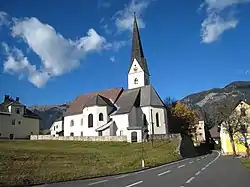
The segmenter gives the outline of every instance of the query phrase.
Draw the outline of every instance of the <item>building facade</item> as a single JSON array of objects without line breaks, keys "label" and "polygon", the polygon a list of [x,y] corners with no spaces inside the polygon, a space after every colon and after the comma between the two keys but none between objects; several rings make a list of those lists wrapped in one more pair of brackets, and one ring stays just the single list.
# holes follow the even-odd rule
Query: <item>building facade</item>
[{"label": "building facade", "polygon": [[32,112],[26,108],[26,106],[20,103],[18,96],[14,101],[14,99],[7,95],[5,95],[3,101],[0,105],[0,138],[9,139],[18,139],[29,138],[30,135],[34,134],[38,135],[39,134],[40,126],[40,117]]},{"label": "building facade", "polygon": [[128,89],[116,88],[80,95],[71,103],[62,120],[58,120],[53,123],[51,134],[56,135],[56,126],[62,126],[63,128],[63,136],[127,136],[128,142],[139,142],[147,135],[159,134],[164,135],[168,133],[167,114],[165,105],[153,87],[150,83],[150,77],[146,59],[144,56],[143,50],[136,18],[134,16],[134,23],[132,45],[132,51],[131,60],[128,72]]}]

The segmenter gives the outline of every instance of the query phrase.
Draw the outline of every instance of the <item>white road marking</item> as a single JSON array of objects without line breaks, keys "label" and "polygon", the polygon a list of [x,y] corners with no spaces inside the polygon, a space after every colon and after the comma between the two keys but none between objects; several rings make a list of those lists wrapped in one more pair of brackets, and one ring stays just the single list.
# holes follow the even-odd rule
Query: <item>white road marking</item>
[{"label": "white road marking", "polygon": [[128,174],[124,174],[126,175],[122,175],[115,178],[116,179],[117,179],[123,178],[130,175]]},{"label": "white road marking", "polygon": [[143,182],[144,181],[138,181],[138,182],[128,185],[125,187],[130,187],[134,186]]},{"label": "white road marking", "polygon": [[103,181],[99,181],[88,184],[89,186],[92,185],[98,184],[101,183],[109,181],[107,180],[101,180]]},{"label": "white road marking", "polygon": [[190,179],[186,181],[186,183],[190,183],[195,177],[191,177]]},{"label": "white road marking", "polygon": [[201,169],[202,171],[206,169],[206,167],[204,167]]},{"label": "white road marking", "polygon": [[195,175],[197,176],[198,175],[202,172],[198,171]]},{"label": "white road marking", "polygon": [[190,161],[189,164],[191,164],[195,161]]},{"label": "white road marking", "polygon": [[198,162],[200,159],[197,159]]},{"label": "white road marking", "polygon": [[178,166],[178,168],[181,168],[185,166],[185,164]]},{"label": "white road marking", "polygon": [[163,172],[157,175],[160,176],[166,174],[172,171],[170,170]]}]

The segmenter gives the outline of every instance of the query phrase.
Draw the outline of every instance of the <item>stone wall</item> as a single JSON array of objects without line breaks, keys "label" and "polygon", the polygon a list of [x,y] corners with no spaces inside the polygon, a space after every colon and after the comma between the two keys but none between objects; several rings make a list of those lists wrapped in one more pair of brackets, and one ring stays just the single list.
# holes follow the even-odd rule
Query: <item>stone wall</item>
[{"label": "stone wall", "polygon": [[80,141],[112,141],[121,142],[125,142],[127,141],[127,137],[125,136],[74,136],[76,137],[68,136],[59,136],[45,135],[31,135],[30,138],[30,140],[63,140]]},{"label": "stone wall", "polygon": [[150,135],[150,138],[154,137],[152,138],[155,140],[164,140],[168,139],[179,138],[180,136],[180,134],[153,134],[155,135]]}]

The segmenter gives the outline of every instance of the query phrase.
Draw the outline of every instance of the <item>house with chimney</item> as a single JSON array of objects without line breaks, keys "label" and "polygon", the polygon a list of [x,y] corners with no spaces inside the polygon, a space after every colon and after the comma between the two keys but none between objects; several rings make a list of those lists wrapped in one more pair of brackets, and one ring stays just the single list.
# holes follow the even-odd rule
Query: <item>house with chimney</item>
[{"label": "house with chimney", "polygon": [[128,142],[141,142],[143,137],[151,135],[164,135],[168,134],[167,113],[164,103],[150,82],[150,75],[146,59],[144,55],[138,27],[135,15],[134,17],[131,60],[129,65],[127,78],[128,82],[128,89],[120,88],[114,88],[96,92],[80,95],[71,103],[65,114],[61,119],[57,120],[52,124],[51,131],[51,135],[56,136],[126,136]]},{"label": "house with chimney", "polygon": [[10,95],[5,95],[2,103],[0,103],[0,139],[24,139],[29,138],[30,135],[34,134],[38,135],[39,131],[40,117],[28,109],[27,110],[26,106],[19,101],[19,96],[14,99],[9,96]]}]

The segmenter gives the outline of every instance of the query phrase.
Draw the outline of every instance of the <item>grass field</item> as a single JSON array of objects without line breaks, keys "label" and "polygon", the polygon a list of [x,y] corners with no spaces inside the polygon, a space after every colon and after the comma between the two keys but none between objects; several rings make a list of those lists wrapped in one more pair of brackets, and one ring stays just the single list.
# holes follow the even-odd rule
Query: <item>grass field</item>
[{"label": "grass field", "polygon": [[[135,170],[140,168],[141,164],[142,144],[138,143],[132,144],[124,142],[88,142],[66,141],[24,141],[0,141],[0,185],[35,184],[86,178],[95,176],[99,176]],[[150,142],[144,144],[145,167],[150,167],[173,161],[179,159],[179,155],[175,152],[177,141],[155,141],[153,149]]]},{"label": "grass field", "polygon": [[249,169],[250,171],[250,158],[242,158],[241,161],[245,167]]}]

